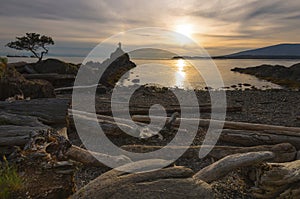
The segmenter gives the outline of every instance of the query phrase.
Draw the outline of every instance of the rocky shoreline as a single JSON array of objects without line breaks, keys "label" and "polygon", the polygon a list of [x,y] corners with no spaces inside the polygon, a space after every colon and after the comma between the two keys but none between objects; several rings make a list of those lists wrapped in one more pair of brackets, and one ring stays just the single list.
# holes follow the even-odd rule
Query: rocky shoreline
[{"label": "rocky shoreline", "polygon": [[266,80],[279,85],[286,87],[286,88],[295,89],[299,90],[300,86],[300,64],[294,64],[293,66],[287,67],[279,65],[263,65],[254,67],[242,68],[236,68],[232,69],[232,71],[246,74],[253,75],[261,79]]},{"label": "rocky shoreline", "polygon": [[[213,152],[203,159],[199,159],[198,152],[207,131],[207,127],[205,122],[200,126],[192,145],[185,154],[165,169],[144,174],[128,175],[111,169],[95,160],[90,154],[104,155],[100,153],[87,151],[80,140],[73,120],[74,114],[79,114],[85,122],[91,120],[88,111],[80,113],[71,111],[71,95],[72,89],[56,89],[62,86],[66,87],[71,86],[73,79],[64,75],[76,75],[76,70],[78,66],[54,60],[47,60],[37,65],[29,65],[25,63],[13,64],[9,66],[1,80],[0,84],[2,100],[7,100],[0,103],[0,117],[1,155],[5,155],[11,164],[15,165],[24,183],[22,187],[11,194],[12,198],[85,198],[87,193],[91,197],[120,198],[122,193],[126,193],[132,198],[146,197],[145,193],[139,190],[147,190],[148,197],[167,196],[159,194],[160,190],[171,198],[193,197],[218,198],[261,198],[258,192],[264,192],[272,198],[272,194],[279,195],[298,193],[299,179],[293,180],[286,188],[277,193],[276,186],[265,190],[263,186],[256,186],[255,183],[266,183],[260,179],[249,177],[250,170],[267,172],[260,167],[280,162],[284,165],[291,161],[298,165],[299,155],[298,135],[294,131],[298,132],[300,125],[300,92],[288,90],[259,90],[255,89],[226,91],[227,109],[226,121],[231,125],[238,125],[237,129],[226,127]],[[109,66],[104,79],[100,80],[101,85],[97,86],[97,93],[95,98],[99,124],[105,129],[105,133],[115,145],[124,149],[138,152],[157,149],[169,143],[177,133],[178,128],[174,123],[169,125],[165,124],[164,130],[160,131],[160,135],[151,136],[146,139],[136,138],[126,135],[116,126],[116,122],[110,118],[111,110],[110,104],[113,86],[119,77],[135,65],[121,49],[117,49],[104,64]],[[221,92],[219,91],[183,90],[176,88],[163,88],[152,86],[142,86],[131,96],[129,106],[132,117],[140,115],[148,115],[149,108],[155,104],[161,104],[168,112],[168,116],[172,116],[182,108],[192,108],[197,105],[200,110],[200,120],[210,119],[211,113],[211,105],[210,92]],[[206,176],[204,171],[217,168],[223,161],[236,162],[243,161],[245,157],[248,162],[241,162],[239,166],[234,166],[225,172],[227,175],[212,179],[212,175]],[[195,93],[198,100],[198,105],[190,104],[180,107],[174,93],[175,89],[186,94]],[[237,142],[244,139],[235,132],[249,132],[249,142]],[[134,158],[111,156],[119,161],[126,162]],[[89,63],[87,68],[91,72],[97,63]],[[80,103],[86,103],[83,95]],[[120,124],[132,128],[127,123]],[[257,125],[264,130],[256,130]],[[174,186],[179,190],[174,194]],[[141,125],[145,125],[140,121],[135,121]],[[184,196],[177,195],[180,191]],[[129,198],[123,194],[122,198]],[[53,63],[56,67],[51,68]],[[44,80],[34,80],[40,78]]]}]

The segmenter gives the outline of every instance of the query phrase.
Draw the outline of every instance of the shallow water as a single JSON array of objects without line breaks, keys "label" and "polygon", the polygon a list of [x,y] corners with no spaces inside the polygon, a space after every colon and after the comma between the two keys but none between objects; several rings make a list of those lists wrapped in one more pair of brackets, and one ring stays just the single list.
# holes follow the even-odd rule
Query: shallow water
[{"label": "shallow water", "polygon": [[[230,70],[236,67],[243,68],[265,64],[290,66],[296,63],[300,63],[300,60],[267,60],[251,59],[213,60],[213,62],[206,60],[184,60],[180,59],[176,60],[151,60],[133,59],[132,61],[137,64],[137,67],[133,69],[124,76],[123,80],[120,80],[120,84],[125,86],[137,84],[142,85],[148,83],[159,84],[162,86],[195,89],[203,89],[206,87],[210,87],[216,89],[223,87],[233,88],[231,86],[235,85],[243,89],[251,87],[249,85],[243,86],[238,86],[238,84],[250,84],[250,85],[260,89],[277,88],[282,88],[275,84],[262,80],[250,75],[233,72]],[[59,59],[66,61],[66,62],[79,63],[83,62],[84,58],[82,57],[56,57]],[[29,58],[9,58],[9,63],[20,61],[33,62],[37,59]],[[218,82],[216,72],[220,73],[224,85],[220,85],[220,82]],[[202,76],[205,73],[205,78],[210,81],[207,85]],[[217,71],[212,70],[215,64]]]},{"label": "shallow water", "polygon": [[[164,85],[162,86],[186,88],[202,89],[206,87],[210,87],[214,89],[220,89],[221,87],[219,83],[212,81],[217,78],[216,72],[211,68],[215,67],[207,60],[193,60],[191,61],[178,59],[180,60],[133,60],[138,66],[132,70],[122,82],[123,85],[144,84],[152,81],[154,82],[159,79]],[[244,89],[253,86],[260,89],[277,88],[282,88],[275,84],[262,80],[250,75],[237,73],[230,70],[236,67],[240,67],[243,68],[265,64],[290,66],[296,63],[300,63],[300,60],[248,60],[244,59],[240,60],[213,60],[217,70],[221,76],[225,87],[230,87],[234,85],[238,86]],[[203,77],[201,77],[202,73],[206,75],[206,78],[210,80],[211,84],[206,84]],[[247,84],[240,86],[237,84]]]}]

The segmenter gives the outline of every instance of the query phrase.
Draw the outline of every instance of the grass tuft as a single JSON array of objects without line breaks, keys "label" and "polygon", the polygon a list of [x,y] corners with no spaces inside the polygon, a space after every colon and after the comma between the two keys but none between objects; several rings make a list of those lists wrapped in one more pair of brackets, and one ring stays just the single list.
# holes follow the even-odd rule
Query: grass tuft
[{"label": "grass tuft", "polygon": [[0,198],[6,199],[10,197],[12,193],[18,190],[22,187],[22,180],[20,176],[18,175],[16,167],[9,164],[4,155],[3,160],[5,161],[1,162],[0,163]]}]

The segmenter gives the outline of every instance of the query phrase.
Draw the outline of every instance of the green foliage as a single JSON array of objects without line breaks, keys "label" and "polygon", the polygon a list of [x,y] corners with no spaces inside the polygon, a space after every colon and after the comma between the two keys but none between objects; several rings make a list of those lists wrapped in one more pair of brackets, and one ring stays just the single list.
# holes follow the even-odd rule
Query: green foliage
[{"label": "green foliage", "polygon": [[[24,50],[29,51],[37,58],[41,61],[44,55],[48,53],[48,49],[45,47],[48,45],[54,45],[54,42],[51,37],[45,36],[46,35],[41,35],[37,33],[26,33],[26,35],[22,37],[16,37],[16,41],[11,42],[6,45],[7,46],[14,49],[19,50]],[[43,50],[40,52],[38,51]]]},{"label": "green foliage", "polygon": [[18,190],[22,187],[22,180],[19,176],[15,167],[11,165],[10,166],[4,155],[4,162],[1,162],[0,167],[0,198],[1,198],[5,199],[10,197],[11,193]]}]

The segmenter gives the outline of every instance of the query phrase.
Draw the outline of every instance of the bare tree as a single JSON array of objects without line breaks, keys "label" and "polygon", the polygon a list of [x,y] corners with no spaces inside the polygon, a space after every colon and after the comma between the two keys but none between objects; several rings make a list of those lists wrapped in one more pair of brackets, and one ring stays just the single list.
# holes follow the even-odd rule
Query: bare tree
[{"label": "bare tree", "polygon": [[16,37],[16,41],[11,42],[5,45],[7,46],[14,49],[19,50],[23,50],[30,51],[37,59],[38,57],[38,62],[40,62],[45,54],[47,54],[49,50],[48,49],[46,46],[50,45],[54,45],[54,42],[51,37],[45,36],[46,35],[41,35],[37,33],[26,33],[26,36],[20,37]]}]

